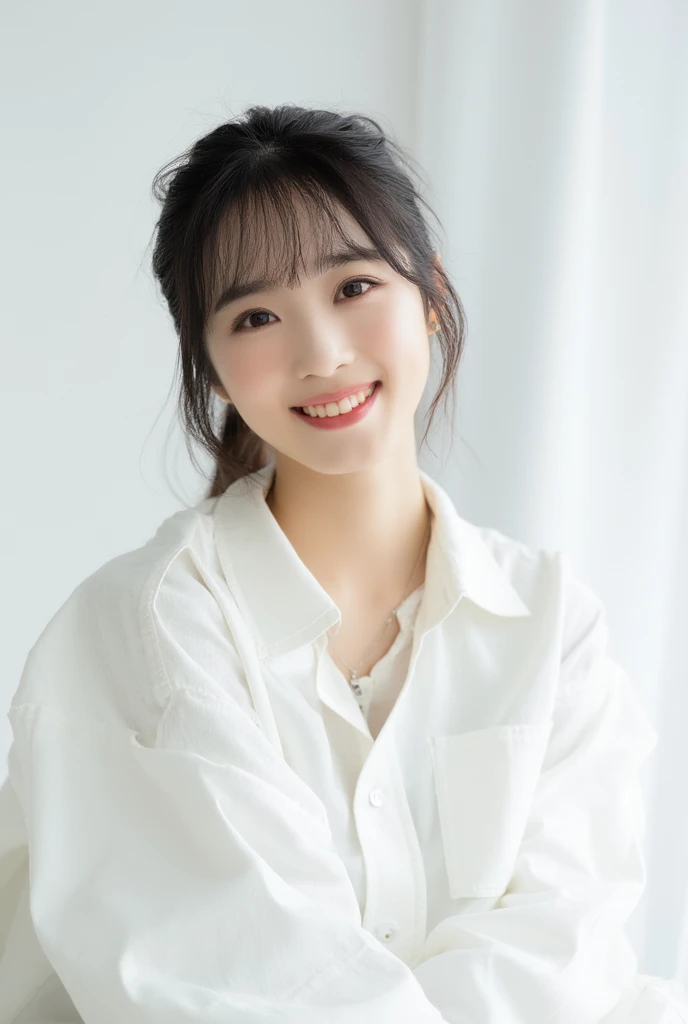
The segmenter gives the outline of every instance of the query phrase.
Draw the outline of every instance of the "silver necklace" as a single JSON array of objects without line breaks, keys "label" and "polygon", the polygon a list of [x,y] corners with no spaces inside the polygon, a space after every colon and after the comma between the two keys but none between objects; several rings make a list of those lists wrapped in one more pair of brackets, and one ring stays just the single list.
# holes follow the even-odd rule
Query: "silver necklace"
[{"label": "silver necklace", "polygon": [[[359,667],[365,660],[366,656],[375,643],[379,640],[397,613],[400,606],[409,594],[406,593],[400,604],[395,607],[390,615],[387,619],[381,631],[375,638],[366,650],[365,654],[354,670],[344,663],[336,649],[330,638],[330,644],[338,658],[345,666],[347,671],[351,673],[350,677],[348,681],[355,695],[359,700],[363,696],[363,692],[357,680],[357,672]],[[428,526],[419,557],[415,565],[405,590],[408,591],[424,552],[430,532],[430,522],[428,522]]]}]

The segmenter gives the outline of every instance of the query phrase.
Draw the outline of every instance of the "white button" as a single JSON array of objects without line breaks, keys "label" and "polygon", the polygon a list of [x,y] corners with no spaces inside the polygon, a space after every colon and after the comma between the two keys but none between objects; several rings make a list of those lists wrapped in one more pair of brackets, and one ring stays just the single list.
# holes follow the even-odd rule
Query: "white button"
[{"label": "white button", "polygon": [[384,802],[384,794],[382,790],[378,788],[374,788],[376,789],[371,790],[369,796],[369,800],[372,805],[378,807]]},{"label": "white button", "polygon": [[376,934],[379,939],[384,942],[389,942],[398,935],[399,928],[396,922],[390,921],[382,923],[376,927]]}]

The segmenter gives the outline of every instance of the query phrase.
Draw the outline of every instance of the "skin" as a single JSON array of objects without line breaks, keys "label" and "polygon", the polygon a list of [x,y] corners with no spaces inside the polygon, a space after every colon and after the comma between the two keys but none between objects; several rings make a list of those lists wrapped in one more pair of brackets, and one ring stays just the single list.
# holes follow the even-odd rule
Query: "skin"
[{"label": "skin", "polygon": [[[222,400],[232,401],[247,424],[273,448],[276,468],[274,486],[267,499],[268,507],[303,563],[342,609],[357,609],[357,629],[364,616],[377,615],[360,639],[365,648],[391,610],[405,595],[410,574],[422,551],[430,518],[418,471],[414,420],[429,374],[433,311],[426,323],[420,291],[385,262],[357,261],[312,277],[302,275],[296,288],[254,294],[234,302],[209,320],[206,337],[208,354],[222,384],[213,388]],[[359,424],[336,431],[320,431],[301,421],[290,409],[313,394],[375,379],[383,382],[375,405]],[[370,244],[370,238],[343,208],[340,216],[350,236]],[[259,310],[272,316],[248,316],[234,334],[230,324],[241,312],[254,313]],[[302,220],[306,268],[311,267],[308,221]],[[376,285],[350,283],[359,275],[380,283]],[[424,580],[424,557],[412,589]]]}]

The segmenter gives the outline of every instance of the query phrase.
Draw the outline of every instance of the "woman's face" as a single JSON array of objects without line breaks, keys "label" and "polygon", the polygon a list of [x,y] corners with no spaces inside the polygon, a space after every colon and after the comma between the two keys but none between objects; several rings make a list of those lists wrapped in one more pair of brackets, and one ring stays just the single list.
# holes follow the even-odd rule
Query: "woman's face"
[{"label": "woman's face", "polygon": [[[401,445],[412,444],[415,457],[414,414],[422,397],[428,375],[430,358],[429,337],[420,290],[383,261],[356,258],[318,274],[313,267],[307,227],[301,228],[305,242],[304,263],[309,272],[294,288],[263,289],[232,300],[211,315],[206,332],[207,351],[222,385],[212,387],[221,398],[232,401],[246,424],[276,452],[321,473],[350,473],[390,456]],[[321,429],[312,426],[291,408],[306,405],[310,396],[376,381],[382,384],[366,416],[340,429]],[[362,245],[372,244],[358,224],[342,208],[341,221],[350,238]],[[331,248],[340,251],[344,243],[335,235]]]}]

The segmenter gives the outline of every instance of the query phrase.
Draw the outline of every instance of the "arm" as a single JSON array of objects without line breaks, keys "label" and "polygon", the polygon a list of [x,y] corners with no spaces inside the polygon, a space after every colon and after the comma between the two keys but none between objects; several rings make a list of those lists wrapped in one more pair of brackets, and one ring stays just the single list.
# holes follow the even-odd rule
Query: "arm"
[{"label": "arm", "polygon": [[598,1024],[617,1003],[636,974],[636,957],[623,929],[646,884],[642,849],[645,819],[639,770],[658,738],[636,696],[627,673],[607,655],[607,623],[601,607],[563,660],[561,668],[552,728],[521,841],[505,893],[477,910],[446,918],[427,939],[426,958],[413,972],[430,998],[451,1024],[466,1024],[479,1019],[507,1024],[553,1023]]},{"label": "arm", "polygon": [[[31,911],[38,941],[87,1024],[266,1024],[273,1021],[283,1024],[441,1024],[443,1019],[424,994],[411,969],[362,928],[359,907],[345,867],[335,849],[323,803],[289,767],[235,694],[240,666],[209,591],[186,583],[159,593],[155,652],[170,688],[161,718],[151,738],[113,710],[132,705],[122,694],[147,680],[139,659],[140,639],[125,636],[117,649],[95,626],[91,609],[87,639],[65,623],[81,622],[82,615],[59,616],[27,665],[20,692],[9,712],[14,738],[7,761],[27,824],[31,869]],[[185,635],[181,626],[190,613],[197,617]],[[109,692],[115,692],[112,713],[105,713]]]}]

